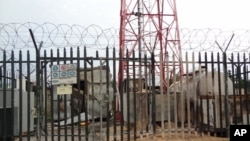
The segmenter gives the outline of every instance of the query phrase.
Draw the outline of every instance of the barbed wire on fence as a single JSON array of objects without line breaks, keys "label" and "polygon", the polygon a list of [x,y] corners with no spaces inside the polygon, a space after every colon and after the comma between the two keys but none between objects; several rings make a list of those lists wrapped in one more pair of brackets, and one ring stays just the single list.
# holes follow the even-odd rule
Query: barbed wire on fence
[{"label": "barbed wire on fence", "polygon": [[41,24],[33,23],[27,22],[29,23],[17,24],[19,23],[0,24],[0,46],[1,50],[9,50],[27,48],[33,48],[33,44],[30,36],[29,29],[33,29],[32,30],[35,36],[36,42],[40,42],[43,41],[43,48],[49,48],[54,47],[58,48],[73,47],[82,46],[86,46],[90,48],[94,48],[103,49],[104,47],[111,46],[113,47],[119,43],[117,43],[118,39],[118,29],[110,28],[104,29],[97,25],[92,25],[85,27],[78,25],[72,25],[62,24],[56,25],[52,23],[45,23]]},{"label": "barbed wire on fence", "polygon": [[[100,26],[96,25],[90,25],[86,27],[79,25],[72,25],[62,24],[56,25],[52,23],[45,23],[41,24],[30,22],[25,23],[10,23],[6,24],[0,23],[0,61],[3,57],[2,51],[6,51],[8,59],[11,55],[11,50],[18,54],[21,49],[24,57],[25,57],[28,50],[34,49],[34,45],[30,36],[29,29],[32,29],[33,33],[38,44],[43,41],[42,49],[50,49],[57,48],[62,49],[71,47],[76,49],[76,47],[81,47],[85,46],[89,49],[99,50],[108,48],[116,48],[116,51],[119,51],[119,28],[107,28],[105,29]],[[187,51],[198,52],[202,51],[211,52],[221,52],[216,42],[220,44],[222,48],[226,48],[227,44],[232,36],[235,35],[229,46],[227,50],[229,52],[247,52],[250,48],[250,31],[246,29],[239,29],[230,31],[226,31],[218,28],[190,29],[186,28],[182,28],[180,31],[181,48],[183,53]],[[31,69],[34,70],[35,68],[35,64],[31,64]],[[24,70],[22,75],[26,75],[27,71]],[[18,69],[19,65],[16,64],[15,68]],[[31,53],[31,57],[35,57],[35,55]],[[17,56],[15,56],[14,60],[18,60]],[[8,71],[10,66],[6,65]],[[35,74],[34,77],[35,80]]]},{"label": "barbed wire on fence", "polygon": [[203,29],[182,29],[180,30],[182,51],[183,50],[188,50],[197,51],[221,51],[216,43],[216,41],[225,49],[232,35],[234,35],[234,37],[230,44],[227,51],[232,52],[247,52],[250,47],[250,34],[249,30],[245,29],[238,29],[230,31],[226,31],[221,29],[215,28],[205,28]]},{"label": "barbed wire on fence", "polygon": [[[8,51],[11,50],[27,48],[34,48],[29,32],[31,28],[35,36],[36,41],[39,42],[43,41],[43,48],[60,48],[71,47],[86,46],[87,48],[98,49],[104,49],[107,47],[113,48],[114,47],[119,48],[119,28],[107,28],[105,29],[100,26],[96,25],[90,25],[86,27],[79,25],[72,25],[62,24],[56,25],[48,22],[41,24],[30,22],[25,23],[10,23],[6,24],[0,23],[0,49]],[[234,37],[227,51],[247,52],[250,47],[250,34],[249,30],[245,29],[238,29],[231,31],[226,31],[221,29],[211,28],[197,29],[193,29],[182,28],[180,31],[181,47],[182,51],[220,51],[218,47],[215,42],[216,40],[223,47],[225,47],[233,33]]]}]

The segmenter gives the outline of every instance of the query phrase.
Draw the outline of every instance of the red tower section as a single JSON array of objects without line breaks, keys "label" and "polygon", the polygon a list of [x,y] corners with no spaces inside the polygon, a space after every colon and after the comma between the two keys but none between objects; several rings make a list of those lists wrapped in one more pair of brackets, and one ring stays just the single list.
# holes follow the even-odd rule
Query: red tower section
[{"label": "red tower section", "polygon": [[[144,71],[144,64],[139,62],[141,58],[143,60],[144,55],[150,56],[151,53],[154,53],[156,63],[155,64],[155,69],[156,79],[160,81],[156,83],[166,88],[168,82],[167,78],[168,74],[172,75],[181,72],[182,74],[181,52],[179,31],[177,15],[176,4],[175,0],[121,0],[120,21],[119,46],[120,44],[120,58],[126,58],[126,52],[128,49],[128,57],[132,56],[134,50],[136,55],[140,59],[136,66],[136,77],[145,78],[146,73],[142,71]],[[126,61],[120,60],[119,66],[118,81],[120,86],[122,82],[127,76],[126,72],[128,67],[132,70],[131,64],[126,64]],[[131,71],[129,71],[131,76]]]}]

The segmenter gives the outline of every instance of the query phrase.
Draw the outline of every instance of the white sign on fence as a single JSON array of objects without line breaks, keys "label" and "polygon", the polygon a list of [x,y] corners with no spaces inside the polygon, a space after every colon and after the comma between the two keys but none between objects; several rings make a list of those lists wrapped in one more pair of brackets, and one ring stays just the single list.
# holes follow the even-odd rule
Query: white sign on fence
[{"label": "white sign on fence", "polygon": [[59,65],[53,65],[51,68],[51,75],[52,85],[67,84],[73,84],[77,82],[77,74],[76,69],[77,71],[77,65],[75,64],[61,64]]},{"label": "white sign on fence", "polygon": [[68,94],[72,94],[72,86],[70,85],[61,85],[57,86],[57,94],[60,95]]}]

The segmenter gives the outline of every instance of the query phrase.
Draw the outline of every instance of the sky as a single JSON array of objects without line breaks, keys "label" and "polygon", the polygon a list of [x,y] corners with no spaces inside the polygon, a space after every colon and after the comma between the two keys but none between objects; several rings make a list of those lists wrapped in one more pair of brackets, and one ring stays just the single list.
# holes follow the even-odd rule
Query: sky
[{"label": "sky", "polygon": [[56,24],[70,24],[68,25],[76,24],[86,26],[93,24],[101,25],[103,28],[110,27],[119,27],[119,11],[120,5],[119,0],[0,0],[0,23],[8,23],[17,22],[21,23],[30,22],[40,23],[49,22]]},{"label": "sky", "polygon": [[[119,18],[120,6],[120,0],[0,0],[0,23],[19,23],[32,22],[39,23],[50,22],[56,24],[78,24],[83,26],[87,26],[93,24],[99,25],[104,28],[112,27],[119,28],[120,16]],[[192,29],[197,28],[212,28],[235,29],[243,28],[244,29],[250,29],[250,19],[248,15],[250,12],[250,8],[248,8],[250,1],[248,0],[176,0],[177,5],[177,9],[179,24],[180,28],[188,28]]]},{"label": "sky", "polygon": [[248,0],[177,0],[177,6],[178,16],[180,27],[185,28],[212,28],[233,29],[250,29],[250,20],[249,15],[250,11],[249,7],[250,1]]},{"label": "sky", "polygon": [[[113,28],[118,30],[120,23],[120,12],[121,0],[0,0],[0,24],[33,22],[37,24],[52,23],[55,25],[63,24],[70,25],[79,25],[83,27],[87,27],[91,25],[97,25],[103,29]],[[250,19],[248,15],[250,12],[250,8],[247,7],[250,5],[250,0],[176,0],[177,11],[179,28],[182,29],[200,29],[202,30],[208,28],[215,29],[219,29],[227,31],[234,31],[239,29],[250,30]],[[211,43],[203,44],[204,47],[200,47],[201,43],[195,44],[197,37],[192,34],[195,38],[191,39],[182,37],[182,50],[196,49],[198,47],[207,49],[211,47]],[[241,31],[237,31],[236,40],[238,36],[243,40],[235,41],[236,46],[241,46],[241,50],[248,50],[250,41],[248,38],[250,35],[250,31],[241,35]],[[232,32],[228,33],[220,39],[214,39],[214,35],[203,34],[199,35],[209,40],[212,35],[211,41],[220,40],[220,44],[225,44],[232,34]],[[185,41],[193,43],[188,46]],[[119,44],[116,40],[114,44]],[[143,0],[146,1],[155,1],[153,0]],[[181,31],[181,35],[185,32]],[[128,3],[130,0],[127,0]],[[240,42],[240,45],[237,43]]]}]

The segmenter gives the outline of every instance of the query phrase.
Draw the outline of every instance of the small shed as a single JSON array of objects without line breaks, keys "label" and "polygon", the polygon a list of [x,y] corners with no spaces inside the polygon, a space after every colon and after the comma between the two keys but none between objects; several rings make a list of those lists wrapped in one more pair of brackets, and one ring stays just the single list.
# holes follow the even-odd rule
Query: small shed
[{"label": "small shed", "polygon": [[[73,84],[72,86],[73,88],[72,93],[73,102],[71,105],[70,95],[66,95],[66,103],[62,103],[67,105],[67,114],[67,118],[71,117],[71,106],[72,104],[74,108],[78,108],[73,111],[78,111],[83,112],[85,111],[81,111],[83,104],[83,95],[87,94],[86,95],[87,99],[88,114],[94,117],[100,117],[100,114],[103,118],[108,116],[107,111],[107,106],[111,112],[112,108],[112,104],[114,91],[112,86],[112,76],[110,72],[109,67],[104,66],[100,67],[96,67],[92,69],[90,68],[85,68],[87,69],[81,68],[80,71],[80,92],[78,92],[78,84]],[[56,120],[60,120],[64,119],[64,106],[63,106],[59,109],[60,113],[58,118],[58,112],[54,111],[58,111],[57,90],[57,86],[53,86],[53,96],[54,104],[53,102],[54,115],[54,119]],[[78,105],[78,104],[82,105],[81,107],[75,106],[73,105]],[[72,113],[72,114],[76,114],[77,113]],[[87,86],[87,88],[84,87]],[[61,101],[64,102],[64,100]],[[85,76],[86,73],[86,78]],[[87,90],[86,92],[84,91]],[[81,100],[78,99],[80,98]]]}]

